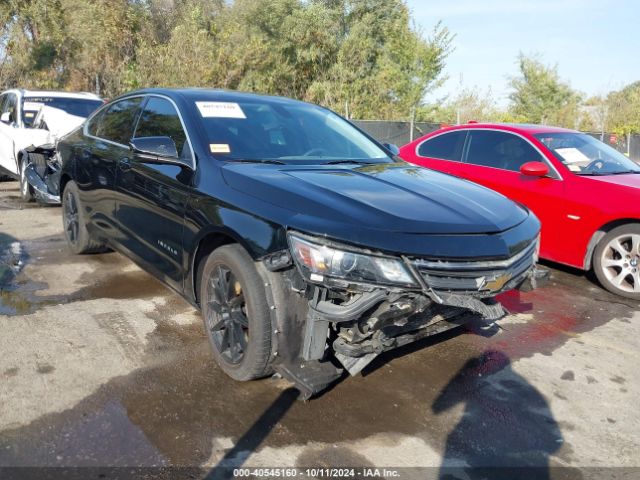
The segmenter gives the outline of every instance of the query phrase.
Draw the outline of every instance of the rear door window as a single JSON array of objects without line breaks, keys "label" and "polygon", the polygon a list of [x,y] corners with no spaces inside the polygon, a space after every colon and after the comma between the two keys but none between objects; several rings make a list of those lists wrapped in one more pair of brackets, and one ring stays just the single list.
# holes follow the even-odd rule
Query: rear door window
[{"label": "rear door window", "polygon": [[437,159],[455,161],[460,161],[467,133],[468,132],[460,130],[439,135],[431,138],[422,143],[418,148],[417,152],[417,156]]},{"label": "rear door window", "polygon": [[132,137],[136,120],[143,97],[135,97],[121,100],[108,107],[106,111],[93,121],[89,127],[89,131],[91,134],[91,128],[95,127],[93,135],[123,145],[127,145]]},{"label": "rear door window", "polygon": [[466,162],[471,164],[513,171],[519,171],[521,166],[525,163],[535,161],[545,161],[536,149],[524,139],[511,133],[498,131],[480,130],[469,132],[468,152],[466,158]]}]

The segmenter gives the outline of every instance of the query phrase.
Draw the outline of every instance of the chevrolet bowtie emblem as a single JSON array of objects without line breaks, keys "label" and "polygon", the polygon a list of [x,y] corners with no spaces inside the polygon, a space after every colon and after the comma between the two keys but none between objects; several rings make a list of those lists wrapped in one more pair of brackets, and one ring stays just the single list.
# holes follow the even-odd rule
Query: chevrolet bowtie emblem
[{"label": "chevrolet bowtie emblem", "polygon": [[512,277],[512,273],[506,273],[492,280],[486,282],[484,287],[488,290],[495,292],[501,290],[505,285]]}]

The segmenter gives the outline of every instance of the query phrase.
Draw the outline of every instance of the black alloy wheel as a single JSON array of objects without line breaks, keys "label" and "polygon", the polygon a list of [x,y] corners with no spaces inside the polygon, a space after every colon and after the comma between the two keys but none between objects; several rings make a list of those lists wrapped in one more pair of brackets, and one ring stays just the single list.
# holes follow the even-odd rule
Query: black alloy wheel
[{"label": "black alloy wheel", "polygon": [[273,332],[271,314],[266,297],[265,282],[259,274],[254,261],[243,247],[238,244],[228,244],[215,249],[202,263],[198,273],[199,297],[205,327],[216,362],[227,375],[238,381],[246,381],[266,376],[272,372],[272,336]]},{"label": "black alloy wheel", "polygon": [[75,194],[71,189],[67,188],[65,191],[65,195],[63,203],[63,214],[66,239],[72,247],[78,245],[80,228],[79,221],[79,214],[78,203]]},{"label": "black alloy wheel", "polygon": [[208,283],[206,300],[209,306],[205,320],[217,349],[230,364],[237,364],[241,362],[246,352],[249,336],[249,321],[247,317],[246,304],[242,286],[231,270],[219,264],[213,271]]},{"label": "black alloy wheel", "polygon": [[79,191],[77,185],[74,181],[70,181],[64,186],[64,190],[61,196],[62,206],[63,227],[68,246],[73,253],[78,254],[94,253],[103,252],[108,250],[105,245],[92,237],[87,228],[84,214],[79,196]]}]

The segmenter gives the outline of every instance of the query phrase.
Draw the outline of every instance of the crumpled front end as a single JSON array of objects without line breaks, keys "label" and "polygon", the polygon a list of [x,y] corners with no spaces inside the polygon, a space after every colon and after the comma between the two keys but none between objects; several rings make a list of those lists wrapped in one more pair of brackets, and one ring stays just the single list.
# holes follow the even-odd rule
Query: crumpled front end
[{"label": "crumpled front end", "polygon": [[23,151],[23,156],[26,160],[25,173],[26,180],[32,188],[33,194],[37,201],[47,204],[60,204],[60,197],[59,186],[62,166],[60,156],[58,155],[54,145],[44,145],[36,147],[29,147]]},{"label": "crumpled front end", "polygon": [[355,376],[382,353],[462,325],[475,318],[490,325],[508,313],[495,298],[499,293],[516,288],[533,289],[540,276],[536,266],[538,251],[538,238],[532,240],[517,253],[508,259],[472,261],[437,261],[404,256],[386,257],[373,252],[353,249],[300,234],[294,233],[289,235],[290,251],[278,252],[263,259],[262,263],[271,278],[265,284],[290,295],[294,294],[295,300],[282,298],[286,305],[282,308],[275,294],[273,313],[279,335],[276,339],[277,353],[274,363],[276,371],[296,384],[306,399],[321,391],[346,372]]}]

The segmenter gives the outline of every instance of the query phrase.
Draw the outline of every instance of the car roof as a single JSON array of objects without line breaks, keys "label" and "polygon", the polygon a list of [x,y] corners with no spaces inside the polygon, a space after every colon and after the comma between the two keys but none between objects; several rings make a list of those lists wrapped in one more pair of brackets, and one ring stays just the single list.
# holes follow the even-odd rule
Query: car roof
[{"label": "car roof", "polygon": [[76,92],[43,90],[10,89],[1,93],[16,93],[20,94],[24,97],[44,97],[67,98],[89,99],[94,100],[103,100],[98,96],[89,92]]},{"label": "car roof", "polygon": [[285,103],[290,104],[295,103],[308,105],[308,103],[285,97],[274,96],[220,89],[198,88],[147,88],[149,89],[136,90],[122,95],[118,98],[132,95],[153,94],[164,95],[173,99],[179,98],[190,101],[213,101],[236,102],[251,100],[269,103]]},{"label": "car roof", "polygon": [[475,122],[453,126],[449,126],[437,131],[464,129],[494,129],[515,132],[532,134],[545,133],[578,133],[574,130],[558,127],[532,124],[504,123],[478,123]]}]

